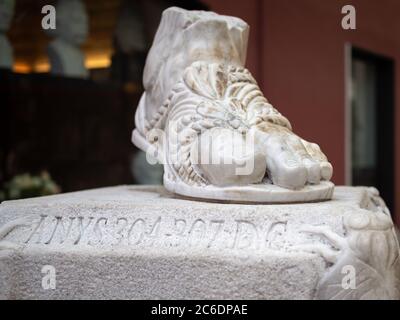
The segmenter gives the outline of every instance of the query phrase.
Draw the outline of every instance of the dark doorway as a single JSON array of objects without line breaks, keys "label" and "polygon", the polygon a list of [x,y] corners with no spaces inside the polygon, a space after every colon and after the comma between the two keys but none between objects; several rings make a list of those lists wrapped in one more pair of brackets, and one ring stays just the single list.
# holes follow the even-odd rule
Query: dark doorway
[{"label": "dark doorway", "polygon": [[394,199],[394,76],[394,60],[357,48],[352,47],[352,69],[351,111],[352,127],[351,133],[352,153],[352,185],[360,185],[373,186],[377,188],[391,211],[393,213]]}]

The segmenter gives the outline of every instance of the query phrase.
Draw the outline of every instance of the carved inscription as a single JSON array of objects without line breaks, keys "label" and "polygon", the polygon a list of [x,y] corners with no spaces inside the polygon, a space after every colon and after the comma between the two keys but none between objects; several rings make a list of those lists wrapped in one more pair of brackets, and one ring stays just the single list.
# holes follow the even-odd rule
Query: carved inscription
[{"label": "carved inscription", "polygon": [[287,225],[285,221],[264,221],[264,223],[256,223],[252,221],[241,219],[235,219],[227,220],[198,218],[188,219],[169,217],[127,217],[87,216],[74,216],[64,217],[58,216],[40,215],[31,228],[25,240],[25,244],[48,245],[74,245],[103,246],[115,245],[136,247],[167,246],[171,247],[210,248],[220,248],[236,250],[259,249],[281,249],[284,242],[283,237],[287,230]]}]

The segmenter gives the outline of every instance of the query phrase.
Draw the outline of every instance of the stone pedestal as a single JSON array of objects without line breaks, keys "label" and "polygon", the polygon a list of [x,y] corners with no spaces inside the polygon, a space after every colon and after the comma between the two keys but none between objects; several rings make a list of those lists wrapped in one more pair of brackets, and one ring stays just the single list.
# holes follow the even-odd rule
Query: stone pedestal
[{"label": "stone pedestal", "polygon": [[373,298],[399,299],[399,247],[390,215],[375,189],[343,187],[336,187],[332,201],[303,204],[277,205],[225,204],[180,199],[168,193],[162,187],[120,186],[39,198],[6,202],[0,205],[0,299],[101,299],[108,298],[131,299],[363,299]]}]

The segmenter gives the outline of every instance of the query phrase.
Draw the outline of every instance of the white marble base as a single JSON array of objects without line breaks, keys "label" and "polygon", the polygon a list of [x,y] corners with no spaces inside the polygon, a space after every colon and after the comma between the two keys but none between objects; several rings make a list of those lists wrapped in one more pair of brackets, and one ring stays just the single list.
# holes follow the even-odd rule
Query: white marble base
[{"label": "white marble base", "polygon": [[[25,200],[6,202],[0,205],[0,299],[105,299],[109,298],[132,299],[310,299],[366,299],[371,298],[398,299],[400,291],[399,247],[390,216],[375,189],[343,187],[336,187],[332,200],[318,203],[274,205],[224,204],[178,199],[160,187],[120,186]],[[357,288],[343,289],[343,266],[354,266]],[[41,287],[43,278],[47,276],[45,265],[55,267],[55,289]]]}]

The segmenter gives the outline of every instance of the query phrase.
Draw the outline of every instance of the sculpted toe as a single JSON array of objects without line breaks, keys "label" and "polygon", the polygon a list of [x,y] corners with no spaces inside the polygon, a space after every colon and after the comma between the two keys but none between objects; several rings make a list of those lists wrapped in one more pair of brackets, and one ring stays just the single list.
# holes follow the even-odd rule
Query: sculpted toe
[{"label": "sculpted toe", "polygon": [[330,180],[333,174],[333,169],[332,165],[328,162],[323,162],[320,164],[321,170],[321,178],[328,181]]},{"label": "sculpted toe", "polygon": [[307,170],[308,178],[308,182],[312,184],[317,184],[320,182],[321,178],[321,168],[320,164],[316,161],[309,159],[304,159],[302,162],[306,168]]},{"label": "sculpted toe", "polygon": [[307,180],[307,170],[301,163],[289,160],[288,162],[282,164],[277,168],[275,173],[272,173],[272,179],[273,183],[282,187],[290,189],[297,189],[301,188],[306,184]]}]

